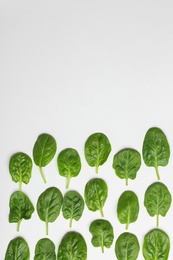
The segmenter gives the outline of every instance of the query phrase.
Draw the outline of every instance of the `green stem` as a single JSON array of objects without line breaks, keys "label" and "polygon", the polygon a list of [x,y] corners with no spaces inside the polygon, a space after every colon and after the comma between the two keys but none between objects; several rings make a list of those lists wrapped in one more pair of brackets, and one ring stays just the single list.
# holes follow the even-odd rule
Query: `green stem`
[{"label": "green stem", "polygon": [[158,166],[155,166],[156,171],[157,179],[160,180],[160,174],[159,176]]},{"label": "green stem", "polygon": [[71,216],[70,221],[70,229],[72,226],[72,222],[73,218]]},{"label": "green stem", "polygon": [[101,247],[102,249],[102,253],[104,253],[104,247],[103,243]]},{"label": "green stem", "polygon": [[95,166],[95,171],[98,175],[98,170],[99,166],[97,163]]},{"label": "green stem", "polygon": [[126,186],[128,186],[128,178],[126,178]]},{"label": "green stem", "polygon": [[101,207],[100,209],[100,213],[103,218],[104,216],[103,209]]},{"label": "green stem", "polygon": [[125,229],[128,230],[129,226],[129,222],[127,222],[126,225]]},{"label": "green stem", "polygon": [[159,227],[159,214],[156,214],[156,227]]},{"label": "green stem", "polygon": [[70,184],[71,177],[69,175],[67,178],[66,189],[68,189]]},{"label": "green stem", "polygon": [[21,220],[19,220],[17,224],[17,232],[21,231],[20,230],[20,226]]},{"label": "green stem", "polygon": [[46,220],[46,234],[47,236],[49,232],[48,227],[48,220]]},{"label": "green stem", "polygon": [[42,167],[39,167],[42,179],[43,179],[44,183],[46,183],[46,179],[44,175],[44,173]]},{"label": "green stem", "polygon": [[20,179],[19,186],[19,190],[22,191],[22,181]]}]

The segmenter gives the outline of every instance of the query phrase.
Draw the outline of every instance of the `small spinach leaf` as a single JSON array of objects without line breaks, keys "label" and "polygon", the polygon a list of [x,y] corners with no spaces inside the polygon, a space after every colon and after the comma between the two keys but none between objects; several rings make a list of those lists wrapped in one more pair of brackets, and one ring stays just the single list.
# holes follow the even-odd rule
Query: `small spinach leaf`
[{"label": "small spinach leaf", "polygon": [[112,165],[115,170],[116,175],[120,178],[126,180],[126,185],[128,185],[128,178],[129,178],[133,180],[136,178],[136,175],[141,165],[141,157],[140,153],[136,150],[131,148],[127,148],[120,151],[114,155],[113,164],[114,165]]},{"label": "small spinach leaf", "polygon": [[145,235],[143,245],[143,255],[145,260],[151,260],[155,259],[160,260],[168,260],[170,248],[170,240],[168,236],[163,230],[158,229],[154,229],[150,231]]},{"label": "small spinach leaf", "polygon": [[130,260],[136,260],[138,257],[139,252],[140,248],[139,243],[137,238],[134,234],[127,232],[123,232],[117,239],[115,245],[115,253],[118,260],[123,260],[121,259]]},{"label": "small spinach leaf", "polygon": [[87,246],[85,241],[83,237],[80,233],[73,231],[69,232],[67,232],[62,239],[60,244],[58,250],[57,260],[76,260],[74,259],[81,260],[86,260],[87,258]]},{"label": "small spinach leaf", "polygon": [[66,188],[69,188],[70,181],[72,177],[76,177],[79,173],[81,169],[81,162],[79,154],[75,149],[71,148],[67,148],[62,151],[61,151],[59,155],[58,154],[57,162],[59,173],[62,177],[63,176],[67,178],[67,181]]},{"label": "small spinach leaf", "polygon": [[153,127],[148,130],[145,136],[143,143],[142,151],[144,163],[148,166],[150,167],[154,167],[156,171],[157,178],[159,181],[160,177],[158,169],[158,166],[165,166],[168,164],[170,156],[170,149],[169,144],[167,138],[161,129],[156,127]]},{"label": "small spinach leaf", "polygon": [[50,162],[53,158],[56,152],[57,147],[56,144],[54,137],[46,133],[42,133],[44,134],[39,135],[34,145],[33,150],[33,157],[35,164],[39,167],[42,178],[44,182],[45,184],[46,182],[46,181],[42,168],[43,167],[50,163]]},{"label": "small spinach leaf", "polygon": [[40,219],[46,223],[46,235],[48,235],[48,223],[51,222],[51,223],[55,221],[59,215],[60,214],[60,210],[63,202],[63,197],[61,192],[58,188],[54,187],[49,187],[38,197],[36,208],[37,206],[37,212]]},{"label": "small spinach leaf", "polygon": [[94,211],[95,211],[99,210],[102,217],[104,216],[103,209],[103,207],[106,201],[108,194],[108,188],[106,182],[102,179],[98,178],[94,178],[90,180],[89,180],[85,186],[84,194],[85,202],[89,210]]},{"label": "small spinach leaf", "polygon": [[126,229],[128,229],[130,223],[134,222],[137,220],[139,211],[139,204],[138,199],[135,193],[129,190],[130,191],[124,191],[121,195],[118,201],[117,210],[117,212],[118,218],[121,224],[126,224]]},{"label": "small spinach leaf", "polygon": [[70,219],[70,227],[72,227],[72,221],[74,218],[77,222],[81,217],[84,209],[84,201],[82,197],[77,191],[71,190],[72,191],[68,191],[64,196],[62,210],[63,215],[65,219]]},{"label": "small spinach leaf", "polygon": [[20,224],[22,220],[23,219],[27,220],[31,218],[32,214],[34,211],[35,210],[33,204],[25,193],[21,191],[15,191],[11,196],[9,206],[10,206],[9,221],[11,223],[17,223],[17,231],[21,230],[20,229]]},{"label": "small spinach leaf", "polygon": [[30,258],[30,251],[27,243],[24,238],[20,237],[15,237],[17,238],[12,239],[9,243],[6,251],[5,258],[4,260],[29,260]]},{"label": "small spinach leaf", "polygon": [[98,173],[98,169],[100,165],[103,165],[106,161],[111,151],[111,145],[107,136],[102,133],[95,133],[91,135],[90,135],[87,140],[85,144],[85,157],[87,162],[91,167],[95,167],[96,171],[96,173]]},{"label": "small spinach leaf", "polygon": [[160,226],[159,225],[159,215],[164,216],[165,216],[169,209],[171,204],[172,198],[170,193],[168,189],[164,184],[159,182],[155,182],[148,187],[145,193],[144,200],[144,205],[146,208],[150,216],[155,216],[156,214],[156,227]]},{"label": "small spinach leaf", "polygon": [[113,228],[110,222],[106,220],[100,219],[93,221],[90,225],[89,230],[92,235],[93,236],[91,241],[93,246],[96,247],[101,247],[102,251],[103,254],[104,252],[104,247],[109,248],[110,248],[113,242],[114,236]]},{"label": "small spinach leaf", "polygon": [[35,249],[35,253],[34,260],[56,260],[55,247],[54,243],[49,239],[47,238],[43,238],[39,240],[36,245]]}]

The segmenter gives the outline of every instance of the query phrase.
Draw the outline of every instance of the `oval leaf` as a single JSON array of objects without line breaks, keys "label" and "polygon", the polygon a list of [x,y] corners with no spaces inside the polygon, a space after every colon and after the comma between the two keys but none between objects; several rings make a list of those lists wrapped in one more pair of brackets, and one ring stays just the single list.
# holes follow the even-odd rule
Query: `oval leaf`
[{"label": "oval leaf", "polygon": [[35,249],[35,253],[34,260],[56,260],[55,247],[54,243],[49,239],[47,238],[42,238],[44,239],[40,239],[37,243]]},{"label": "oval leaf", "polygon": [[29,260],[30,258],[30,251],[27,242],[21,237],[16,237],[10,241],[6,251],[5,258],[4,260]]}]

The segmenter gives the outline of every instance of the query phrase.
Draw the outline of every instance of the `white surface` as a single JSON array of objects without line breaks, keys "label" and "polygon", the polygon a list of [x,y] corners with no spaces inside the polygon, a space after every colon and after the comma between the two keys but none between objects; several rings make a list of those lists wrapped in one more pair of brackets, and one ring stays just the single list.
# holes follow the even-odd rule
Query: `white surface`
[{"label": "white surface", "polygon": [[[32,156],[32,149],[37,136],[41,133],[46,132],[52,134],[57,141],[58,151],[53,161],[44,169],[47,180],[46,186],[42,181],[37,167],[33,166],[32,179],[28,185],[23,185],[23,189],[35,205],[38,197],[46,188],[55,185],[65,194],[65,179],[57,174],[56,159],[59,152],[66,147],[76,148],[80,154],[82,162],[82,171],[76,179],[72,179],[70,188],[78,190],[83,194],[84,187],[87,181],[96,176],[94,170],[87,165],[83,152],[84,144],[89,135],[97,131],[105,133],[111,141],[112,151],[107,162],[100,169],[98,176],[107,182],[109,189],[109,196],[104,208],[105,216],[113,225],[115,238],[112,247],[102,254],[100,248],[95,248],[90,244],[91,236],[88,230],[91,221],[100,217],[99,213],[89,212],[86,206],[82,219],[78,222],[73,222],[73,230],[80,231],[85,238],[88,246],[88,259],[93,260],[95,256],[100,259],[116,259],[114,252],[115,242],[120,233],[125,232],[125,227],[118,222],[116,214],[116,207],[119,196],[127,188],[124,181],[115,176],[112,166],[112,160],[115,153],[125,147],[132,147],[141,152],[143,139],[146,132],[151,126],[158,126],[164,131],[168,138],[172,152],[173,144],[173,125],[172,121],[173,107],[173,75],[172,71],[173,59],[173,37],[172,30],[173,22],[172,11],[173,5],[172,1],[46,1],[5,1],[0,2],[0,33],[1,37],[0,46],[0,67],[1,71],[0,84],[0,116],[1,128],[0,149],[1,153],[0,160],[1,177],[0,186],[1,193],[0,228],[0,259],[3,259],[8,244],[11,239],[19,235],[23,236],[29,244],[32,260],[36,242],[45,235],[45,225],[39,219],[35,210],[31,220],[21,222],[21,232],[16,233],[16,224],[8,223],[9,199],[12,192],[18,189],[18,185],[12,182],[8,169],[9,158],[14,152],[23,151]],[[137,235],[142,249],[143,237],[148,231],[155,227],[155,218],[151,218],[147,213],[143,205],[143,198],[146,188],[157,179],[153,168],[146,167],[143,163],[135,181],[129,181],[128,189],[133,190],[138,195],[140,203],[140,212],[138,220],[129,226],[129,231]],[[49,238],[56,244],[56,252],[63,235],[69,230],[68,226],[69,222],[63,219],[62,213],[55,223],[50,224],[50,233]],[[166,184],[173,195],[173,160],[172,155],[168,166],[160,169],[161,181]],[[173,228],[172,223],[173,205],[165,218],[160,217],[160,228],[167,232],[173,245]],[[169,259],[173,259],[173,249],[171,248]],[[141,249],[139,259],[143,259]]]}]

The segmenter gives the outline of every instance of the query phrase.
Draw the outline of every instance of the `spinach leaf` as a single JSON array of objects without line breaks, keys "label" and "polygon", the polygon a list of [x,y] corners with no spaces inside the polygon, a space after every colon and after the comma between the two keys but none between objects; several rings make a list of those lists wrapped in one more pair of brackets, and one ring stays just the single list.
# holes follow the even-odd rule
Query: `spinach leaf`
[{"label": "spinach leaf", "polygon": [[35,249],[35,253],[34,260],[56,260],[55,247],[54,243],[49,239],[47,238],[43,238],[39,240],[36,245]]},{"label": "spinach leaf", "polygon": [[19,190],[22,190],[22,182],[26,184],[28,184],[30,180],[31,176],[32,168],[32,161],[30,157],[26,154],[22,152],[17,152],[19,153],[15,153],[10,159],[9,166],[9,171],[11,175],[13,181],[17,183],[18,181],[19,183]]},{"label": "spinach leaf", "polygon": [[162,260],[167,260],[169,256],[170,246],[170,240],[168,236],[163,230],[158,229],[154,229],[150,231],[145,235],[143,245],[143,255],[145,260],[155,260],[153,259]]},{"label": "spinach leaf", "polygon": [[138,257],[139,252],[140,248],[139,243],[137,238],[134,234],[127,232],[123,232],[117,239],[115,245],[115,253],[118,260],[136,260]]},{"label": "spinach leaf", "polygon": [[155,182],[148,187],[145,193],[144,200],[144,204],[150,216],[155,216],[156,214],[156,227],[160,226],[159,225],[159,215],[164,216],[165,216],[169,209],[171,204],[172,198],[170,193],[168,189],[164,184],[159,182]]},{"label": "spinach leaf", "polygon": [[87,258],[87,246],[85,241],[83,237],[80,233],[73,231],[69,232],[67,232],[62,239],[60,244],[58,250],[57,260],[76,260],[74,259],[81,260],[86,260]]},{"label": "spinach leaf", "polygon": [[139,204],[138,199],[135,193],[129,190],[130,191],[124,191],[121,195],[118,201],[117,210],[117,212],[118,218],[121,224],[126,224],[126,229],[128,229],[130,223],[134,222],[137,220],[139,211]]},{"label": "spinach leaf", "polygon": [[95,211],[99,210],[102,217],[104,217],[103,208],[104,205],[106,201],[108,194],[108,188],[106,182],[102,179],[98,178],[94,178],[90,180],[89,180],[85,186],[84,194],[85,202],[89,210],[94,211]]},{"label": "spinach leaf", "polygon": [[42,178],[44,182],[45,183],[46,183],[46,179],[44,175],[42,167],[44,167],[50,163],[54,157],[57,148],[55,138],[50,135],[46,133],[42,133],[44,134],[39,135],[34,145],[33,150],[33,157],[35,164],[39,167]]},{"label": "spinach leaf", "polygon": [[11,223],[17,223],[17,231],[21,230],[20,229],[20,224],[22,220],[23,219],[27,220],[31,218],[32,214],[34,211],[35,210],[33,204],[25,193],[21,191],[16,191],[11,195],[9,205],[10,206],[9,221]]},{"label": "spinach leaf", "polygon": [[106,220],[100,219],[93,221],[90,225],[89,230],[92,235],[93,236],[91,241],[93,246],[96,247],[101,247],[102,251],[103,254],[104,252],[104,247],[109,248],[110,248],[113,242],[114,236],[113,228],[110,222]]},{"label": "spinach leaf", "polygon": [[141,157],[140,153],[136,150],[131,148],[128,148],[124,149],[115,154],[113,160],[113,165],[112,165],[115,170],[116,175],[120,178],[123,179],[125,178],[126,182],[126,185],[128,185],[128,178],[132,179],[133,181],[136,177],[136,175],[141,165]]},{"label": "spinach leaf", "polygon": [[67,148],[60,152],[59,156],[58,154],[57,162],[59,173],[60,175],[65,177],[67,178],[67,182],[66,187],[67,189],[69,187],[70,181],[72,177],[76,177],[79,173],[81,169],[81,162],[80,157],[78,153],[75,149],[71,148]]},{"label": "spinach leaf", "polygon": [[102,133],[95,133],[91,135],[90,135],[87,140],[85,144],[85,157],[87,162],[91,167],[95,167],[96,171],[96,173],[98,173],[98,169],[100,165],[103,165],[106,161],[111,151],[111,145],[107,136]]},{"label": "spinach leaf", "polygon": [[154,127],[148,130],[146,134],[143,142],[143,146],[142,150],[143,158],[145,164],[150,167],[154,167],[156,171],[157,178],[159,181],[160,177],[158,169],[158,166],[165,166],[168,164],[170,156],[170,149],[169,144],[167,138],[161,129]]},{"label": "spinach leaf", "polygon": [[51,223],[55,221],[57,218],[59,216],[63,201],[63,197],[61,192],[58,188],[54,187],[49,187],[38,197],[36,208],[37,206],[37,212],[40,219],[46,223],[46,235],[48,235],[48,223],[51,222]]},{"label": "spinach leaf", "polygon": [[6,251],[5,258],[4,260],[29,260],[30,258],[30,251],[27,243],[24,238],[20,237],[15,237],[17,238],[12,239],[9,243]]},{"label": "spinach leaf", "polygon": [[70,219],[70,227],[72,227],[72,221],[74,218],[77,222],[81,217],[84,209],[84,201],[82,197],[77,191],[71,190],[72,191],[68,191],[64,196],[62,210],[63,215],[65,219]]}]

